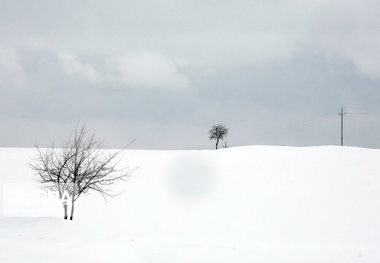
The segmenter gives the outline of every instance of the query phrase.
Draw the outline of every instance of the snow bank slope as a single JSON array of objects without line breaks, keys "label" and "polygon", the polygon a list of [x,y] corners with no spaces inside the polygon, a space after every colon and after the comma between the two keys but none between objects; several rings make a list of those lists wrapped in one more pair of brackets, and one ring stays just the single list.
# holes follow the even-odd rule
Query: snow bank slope
[{"label": "snow bank slope", "polygon": [[[132,168],[140,167],[123,186],[123,193],[105,203],[102,198],[95,195],[84,197],[79,201],[75,220],[70,226],[77,228],[79,235],[88,236],[87,232],[99,237],[90,239],[106,247],[110,240],[128,247],[133,247],[146,262],[230,262],[235,259],[239,262],[345,262],[372,262],[380,260],[380,150],[332,146],[297,148],[289,147],[249,146],[212,151],[154,151],[132,150],[125,152],[125,164]],[[30,149],[0,149],[0,183],[16,182],[31,183],[32,177],[27,164],[34,152]],[[58,224],[61,229],[68,227],[59,220],[53,220],[39,234],[43,237],[48,233],[50,226]],[[26,217],[41,216],[31,209],[17,214]],[[12,219],[4,219],[10,227],[0,229],[12,236]],[[16,219],[21,220],[33,220],[27,225],[33,229],[38,219]],[[51,211],[51,216],[61,216],[60,211]],[[57,240],[66,245],[67,240]],[[120,259],[127,259],[120,254]]]}]

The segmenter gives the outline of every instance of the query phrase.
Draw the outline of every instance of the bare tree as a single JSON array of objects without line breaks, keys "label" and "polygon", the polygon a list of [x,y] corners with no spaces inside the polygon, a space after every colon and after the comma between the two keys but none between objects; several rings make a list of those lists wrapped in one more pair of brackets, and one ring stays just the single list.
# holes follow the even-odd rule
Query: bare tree
[{"label": "bare tree", "polygon": [[220,140],[222,140],[226,137],[228,136],[228,128],[224,127],[226,126],[222,124],[216,124],[218,125],[213,125],[211,129],[209,131],[209,139],[211,140],[215,139],[216,141],[216,149],[218,149],[218,145]]},{"label": "bare tree", "polygon": [[223,148],[229,148],[229,144],[228,146],[227,142],[226,140],[223,146]]},{"label": "bare tree", "polygon": [[[71,153],[68,149],[55,149],[54,144],[49,148],[48,148],[43,152],[37,147],[38,154],[33,163],[30,164],[31,168],[35,171],[38,176],[37,180],[41,185],[44,188],[52,191],[57,192],[60,199],[64,198],[64,193],[68,190],[69,180],[70,179],[68,174],[67,167],[68,161],[73,157]],[[68,219],[67,210],[67,200],[63,203],[64,215],[64,219]]]},{"label": "bare tree", "polygon": [[[82,195],[92,190],[98,192],[105,198],[108,196],[113,196],[110,186],[119,181],[123,181],[127,179],[133,171],[122,168],[118,168],[120,161],[119,155],[123,150],[113,151],[108,151],[102,150],[103,144],[95,139],[95,133],[89,133],[85,125],[77,126],[71,136],[61,149],[55,149],[54,146],[43,152],[38,149],[38,155],[36,159],[36,164],[30,166],[37,172],[39,181],[43,187],[58,191],[61,199],[65,190],[70,194],[71,207],[70,220],[73,219],[75,204],[76,200]],[[64,218],[67,219],[67,204],[64,203]]]}]

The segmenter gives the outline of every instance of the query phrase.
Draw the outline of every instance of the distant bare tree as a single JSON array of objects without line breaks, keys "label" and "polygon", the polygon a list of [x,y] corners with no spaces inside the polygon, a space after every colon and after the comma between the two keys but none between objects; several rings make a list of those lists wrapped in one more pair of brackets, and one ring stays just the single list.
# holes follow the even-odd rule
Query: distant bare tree
[{"label": "distant bare tree", "polygon": [[211,140],[215,139],[216,141],[216,149],[218,149],[218,145],[220,140],[222,140],[226,137],[228,136],[228,128],[224,127],[226,126],[222,124],[216,124],[218,125],[213,125],[211,129],[209,131],[209,139]]},{"label": "distant bare tree", "polygon": [[[120,160],[119,155],[122,150],[114,151],[108,151],[102,150],[103,144],[95,139],[95,133],[89,133],[85,125],[77,126],[74,131],[73,134],[61,149],[55,149],[54,145],[43,152],[38,148],[38,155],[36,159],[36,164],[31,164],[32,169],[34,169],[42,186],[54,190],[58,191],[60,199],[66,190],[70,195],[71,207],[70,220],[73,220],[75,202],[80,196],[92,190],[98,192],[104,197],[113,196],[109,187],[116,182],[126,180],[133,171],[122,168],[118,168]],[[64,218],[67,219],[67,204],[64,203]]]}]

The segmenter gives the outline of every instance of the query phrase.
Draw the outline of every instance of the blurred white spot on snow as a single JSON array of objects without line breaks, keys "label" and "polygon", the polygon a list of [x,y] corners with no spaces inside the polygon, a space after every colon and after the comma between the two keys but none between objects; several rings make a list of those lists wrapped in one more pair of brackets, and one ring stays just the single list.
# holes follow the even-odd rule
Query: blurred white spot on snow
[{"label": "blurred white spot on snow", "polygon": [[214,172],[210,164],[206,163],[208,162],[199,157],[189,157],[187,156],[178,158],[168,170],[168,182],[170,190],[173,194],[182,199],[193,200],[199,199],[204,197],[210,193],[215,184],[215,177]]}]

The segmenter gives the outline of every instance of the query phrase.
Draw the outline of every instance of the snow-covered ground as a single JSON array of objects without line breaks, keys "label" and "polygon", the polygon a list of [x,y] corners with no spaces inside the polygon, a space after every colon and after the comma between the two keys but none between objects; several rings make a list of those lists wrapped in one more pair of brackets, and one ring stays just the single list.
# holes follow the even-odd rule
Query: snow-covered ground
[{"label": "snow-covered ground", "polygon": [[219,150],[189,151],[161,151],[129,150],[124,152],[124,163],[131,168],[139,167],[128,181],[116,186],[123,193],[106,201],[95,194],[84,196],[78,201],[74,221],[63,221],[61,207],[31,206],[16,206],[9,203],[9,189],[24,189],[25,185],[37,191],[39,186],[33,182],[33,174],[28,165],[35,153],[33,149],[0,148],[0,191],[2,217],[0,217],[0,262],[92,262],[166,262],[256,262],[271,263],[380,262],[380,150],[331,146],[297,148],[293,147],[247,146]]}]

